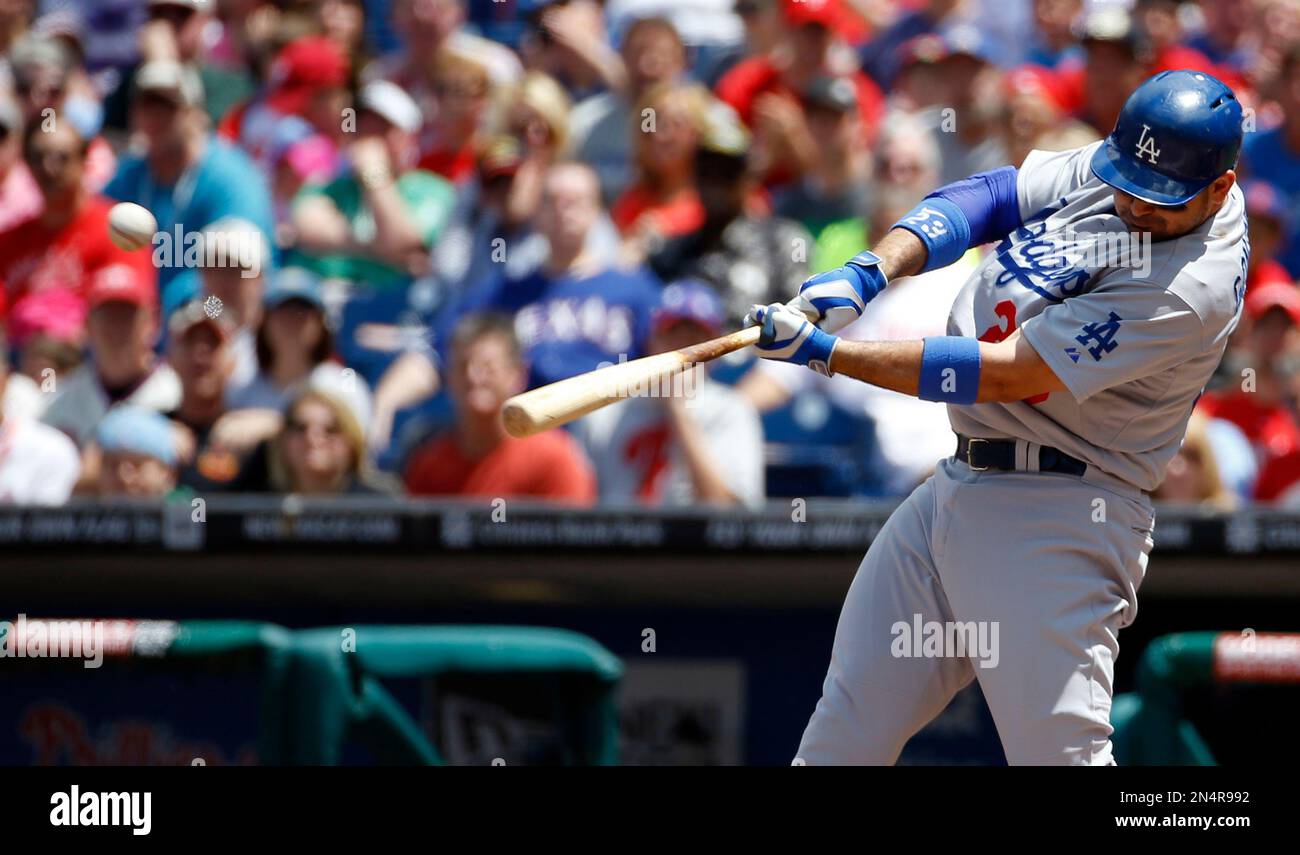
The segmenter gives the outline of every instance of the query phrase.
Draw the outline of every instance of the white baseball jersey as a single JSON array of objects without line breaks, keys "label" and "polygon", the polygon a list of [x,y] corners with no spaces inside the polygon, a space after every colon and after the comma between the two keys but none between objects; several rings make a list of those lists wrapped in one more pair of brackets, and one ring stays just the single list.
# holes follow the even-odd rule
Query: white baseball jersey
[{"label": "white baseball jersey", "polygon": [[1018,172],[1017,191],[1023,226],[993,246],[953,304],[948,333],[999,342],[1018,329],[1070,390],[1016,402],[948,406],[953,430],[973,437],[1021,439],[1055,447],[1090,464],[1090,475],[1099,471],[1146,492],[1158,486],[1183,437],[1193,405],[1218,364],[1241,312],[1249,247],[1243,195],[1235,185],[1219,212],[1191,233],[1170,241],[1144,242],[1115,214],[1112,188],[1093,176],[1088,163],[1100,142],[1064,153],[1032,151]]}]

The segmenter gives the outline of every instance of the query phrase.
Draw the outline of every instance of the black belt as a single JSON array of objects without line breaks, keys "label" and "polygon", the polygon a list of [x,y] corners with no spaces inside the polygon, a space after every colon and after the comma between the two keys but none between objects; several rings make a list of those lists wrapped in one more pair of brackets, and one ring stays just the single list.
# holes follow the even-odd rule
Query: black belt
[{"label": "black belt", "polygon": [[[968,464],[973,471],[999,470],[1012,471],[1023,468],[1016,465],[1016,440],[971,438],[959,434],[956,458]],[[1041,446],[1038,452],[1038,471],[1083,476],[1088,464],[1055,448]]]}]

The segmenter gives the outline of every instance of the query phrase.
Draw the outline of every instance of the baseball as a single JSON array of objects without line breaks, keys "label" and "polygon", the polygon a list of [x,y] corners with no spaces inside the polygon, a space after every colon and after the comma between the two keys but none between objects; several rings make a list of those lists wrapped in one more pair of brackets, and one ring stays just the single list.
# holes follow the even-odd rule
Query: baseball
[{"label": "baseball", "polygon": [[124,202],[114,205],[109,212],[108,229],[110,238],[115,245],[126,251],[134,251],[150,244],[153,235],[157,230],[157,221],[149,210],[137,204]]}]

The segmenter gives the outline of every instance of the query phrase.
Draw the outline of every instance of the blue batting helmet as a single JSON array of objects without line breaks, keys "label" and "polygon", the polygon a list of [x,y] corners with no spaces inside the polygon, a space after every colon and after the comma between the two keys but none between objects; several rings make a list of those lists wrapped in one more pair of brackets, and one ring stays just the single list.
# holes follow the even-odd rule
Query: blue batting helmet
[{"label": "blue batting helmet", "polygon": [[1113,131],[1095,153],[1090,164],[1093,173],[1105,183],[1152,204],[1169,206],[1182,204],[1196,196],[1224,172],[1235,167],[1242,140],[1242,107],[1230,88],[1212,76],[1202,72],[1181,70],[1161,72],[1145,81],[1126,100]]}]

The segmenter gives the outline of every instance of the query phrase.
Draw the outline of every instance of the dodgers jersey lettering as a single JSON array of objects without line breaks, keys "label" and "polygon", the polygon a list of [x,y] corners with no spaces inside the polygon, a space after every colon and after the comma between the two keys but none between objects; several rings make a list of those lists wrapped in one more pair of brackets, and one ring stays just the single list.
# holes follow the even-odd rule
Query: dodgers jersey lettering
[{"label": "dodgers jersey lettering", "polygon": [[1100,142],[1067,152],[1032,151],[1019,171],[1016,188],[1024,225],[995,244],[953,302],[947,333],[1000,342],[1018,329],[1070,391],[1038,395],[1020,402],[948,405],[953,430],[974,437],[1021,439],[1058,448],[1142,491],[1156,489],[1181,442],[1192,407],[1217,366],[1240,316],[1249,248],[1243,196],[1235,185],[1219,212],[1190,234],[1167,241],[1142,242],[1115,213],[1113,189],[1093,176],[1088,163]]}]

